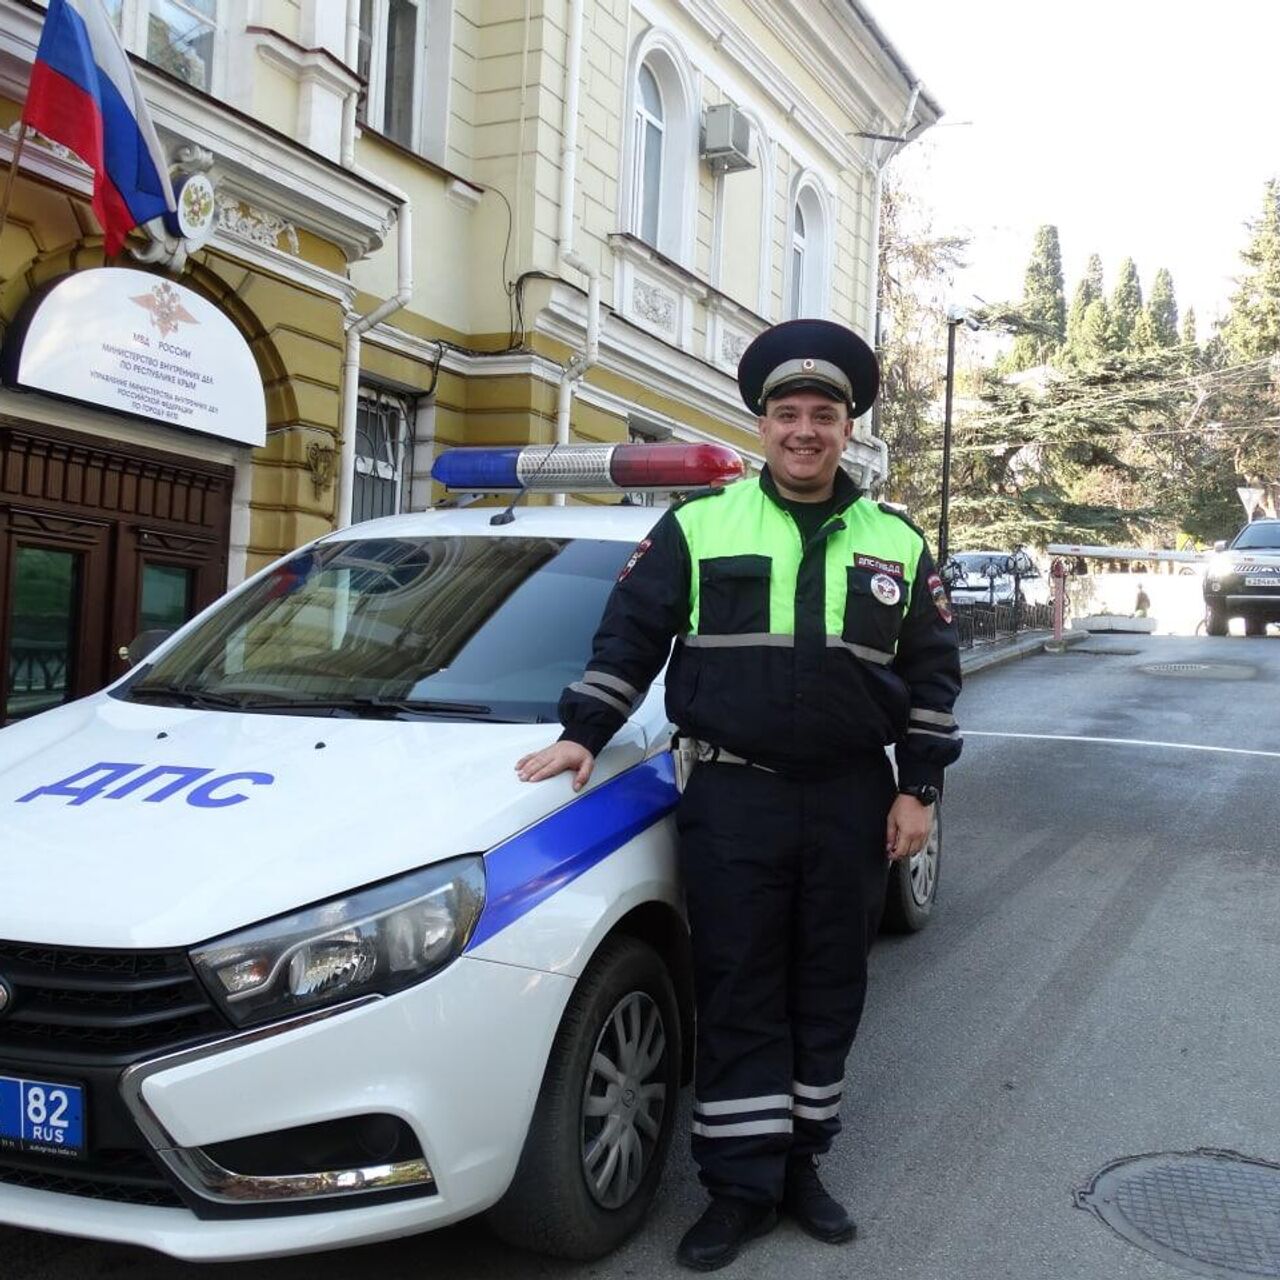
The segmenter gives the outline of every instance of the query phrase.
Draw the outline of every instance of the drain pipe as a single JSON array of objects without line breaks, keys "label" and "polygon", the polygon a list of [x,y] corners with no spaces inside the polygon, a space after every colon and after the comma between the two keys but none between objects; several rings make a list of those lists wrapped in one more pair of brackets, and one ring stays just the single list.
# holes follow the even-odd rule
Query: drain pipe
[{"label": "drain pipe", "polygon": [[[358,90],[353,90],[343,102],[341,145],[341,164],[348,170],[371,181],[391,194],[399,204],[397,216],[397,285],[394,293],[369,311],[348,321],[345,334],[340,400],[341,446],[337,496],[335,506],[335,526],[340,529],[350,524],[353,510],[361,341],[364,334],[409,302],[413,292],[412,208],[409,195],[390,184],[382,177],[362,169],[355,162],[356,111]],[[353,71],[358,65],[360,0],[348,0],[345,45],[345,63]]]},{"label": "drain pipe", "polygon": [[[878,344],[879,336],[878,310],[879,252],[881,225],[881,200],[883,173],[887,165],[902,148],[905,142],[891,144],[889,151],[882,160],[877,161],[873,150],[872,166],[873,170],[873,219],[871,240],[867,305],[871,328],[872,345]],[[914,117],[922,86],[917,80],[912,86],[910,98],[898,134],[905,139]],[[878,149],[878,143],[873,146]]]},{"label": "drain pipe", "polygon": [[[601,281],[599,271],[574,252],[574,216],[579,106],[585,0],[571,0],[567,26],[566,75],[559,214],[558,257],[563,265],[583,273],[588,279],[586,335],[584,349],[573,355],[563,368],[558,387],[555,444],[565,444],[569,442],[571,409],[576,386],[598,360],[601,307]],[[556,493],[552,499],[554,505],[564,505],[564,493]]]}]

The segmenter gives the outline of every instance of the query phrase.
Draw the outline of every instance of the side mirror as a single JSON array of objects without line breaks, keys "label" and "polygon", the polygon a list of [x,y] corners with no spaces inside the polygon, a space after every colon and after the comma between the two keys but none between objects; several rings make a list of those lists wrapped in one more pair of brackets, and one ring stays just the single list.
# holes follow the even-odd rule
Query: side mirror
[{"label": "side mirror", "polygon": [[1213,548],[1215,552],[1219,552],[1224,551],[1227,547],[1227,541],[1222,539],[1214,541]]},{"label": "side mirror", "polygon": [[118,657],[130,666],[135,666],[142,662],[158,647],[174,633],[172,629],[157,628],[142,631],[126,646],[122,646],[118,651]]}]

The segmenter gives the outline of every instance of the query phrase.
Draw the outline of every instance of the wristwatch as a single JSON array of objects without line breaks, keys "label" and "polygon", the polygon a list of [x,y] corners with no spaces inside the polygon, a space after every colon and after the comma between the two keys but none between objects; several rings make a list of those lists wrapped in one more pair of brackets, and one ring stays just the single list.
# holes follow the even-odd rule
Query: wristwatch
[{"label": "wristwatch", "polygon": [[937,787],[927,784],[909,786],[898,786],[899,793],[911,796],[919,801],[922,805],[929,806],[935,804],[941,795]]}]

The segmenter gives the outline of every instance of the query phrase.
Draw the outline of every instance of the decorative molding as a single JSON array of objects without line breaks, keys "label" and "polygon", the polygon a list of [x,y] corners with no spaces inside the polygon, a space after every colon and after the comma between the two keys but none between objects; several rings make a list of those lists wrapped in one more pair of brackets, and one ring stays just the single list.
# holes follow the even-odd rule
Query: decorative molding
[{"label": "decorative molding", "polygon": [[[50,140],[36,132],[28,131],[22,152],[21,166],[24,171],[43,179],[52,181],[77,194],[87,196],[92,195],[93,171],[66,147]],[[6,130],[0,131],[0,157],[7,168],[12,164],[20,121],[16,121]]]},{"label": "decorative molding", "polygon": [[451,178],[448,183],[446,190],[446,197],[450,203],[469,213],[474,211],[479,205],[484,193],[483,189],[463,180],[456,178]]},{"label": "decorative molding", "polygon": [[695,275],[634,236],[615,232],[607,238],[615,260],[615,296],[621,314],[667,341],[685,350],[692,348],[695,304],[706,300],[710,288]]},{"label": "decorative molding", "polygon": [[678,301],[677,297],[659,286],[635,277],[632,282],[632,306],[636,315],[648,321],[664,332],[674,337],[676,333]]},{"label": "decorative molding", "polygon": [[315,498],[319,499],[333,485],[336,457],[336,450],[334,446],[311,443],[306,451],[307,465],[311,476]]},{"label": "decorative molding", "polygon": [[274,214],[261,210],[234,194],[219,190],[215,197],[217,229],[230,237],[274,251],[281,251],[280,240],[284,238],[287,251],[295,257],[299,256],[300,248],[297,230],[293,224]]}]

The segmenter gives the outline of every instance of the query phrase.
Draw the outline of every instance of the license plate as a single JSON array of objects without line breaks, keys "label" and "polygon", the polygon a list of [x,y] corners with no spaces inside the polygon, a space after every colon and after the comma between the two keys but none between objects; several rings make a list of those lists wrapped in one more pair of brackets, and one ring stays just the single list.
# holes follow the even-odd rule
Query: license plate
[{"label": "license plate", "polygon": [[1269,576],[1251,575],[1245,577],[1245,586],[1250,587],[1275,588],[1280,591],[1280,575],[1276,576]]},{"label": "license plate", "polygon": [[0,1076],[0,1149],[73,1157],[85,1155],[85,1113],[83,1089],[74,1085]]}]

